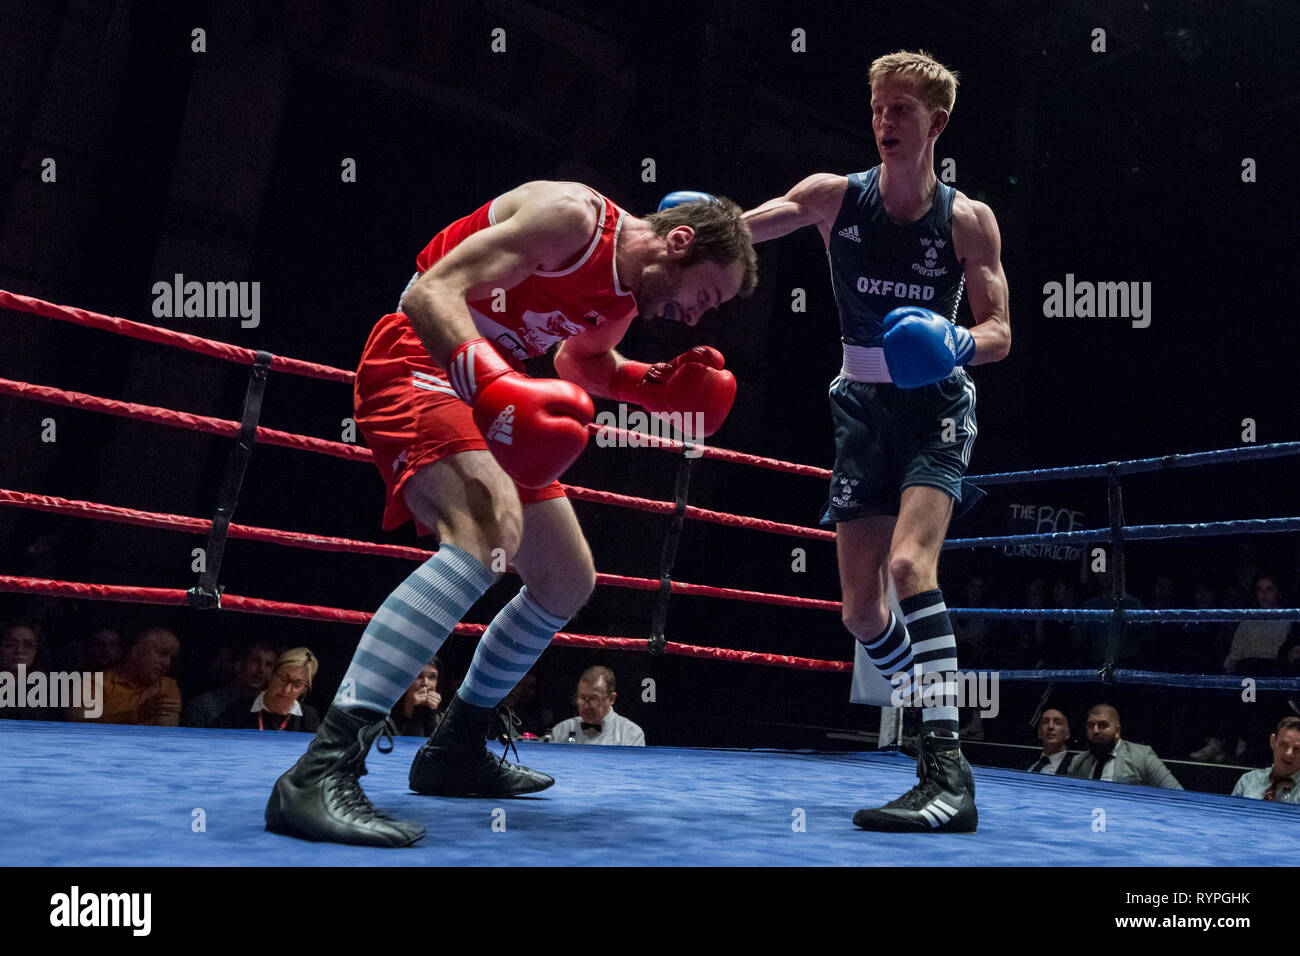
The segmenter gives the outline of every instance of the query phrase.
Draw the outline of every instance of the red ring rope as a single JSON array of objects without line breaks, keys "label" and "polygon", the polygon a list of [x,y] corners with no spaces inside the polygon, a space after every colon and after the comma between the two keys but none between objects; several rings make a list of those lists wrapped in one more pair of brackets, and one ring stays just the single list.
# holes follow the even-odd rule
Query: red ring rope
[{"label": "red ring rope", "polygon": [[[0,591],[26,594],[53,595],[93,600],[175,606],[188,605],[188,595],[184,589],[142,587],[61,581],[0,574]],[[220,601],[223,609],[266,615],[339,623],[367,624],[373,615],[367,612],[313,605],[304,605],[223,593]],[[700,658],[761,664],[795,669],[839,672],[852,670],[851,663],[691,645],[669,642],[665,647],[665,653]],[[648,640],[561,632],[554,637],[553,643],[566,646],[644,651],[648,649]],[[483,625],[461,623],[452,630],[456,635],[481,635],[487,628]]]},{"label": "red ring rope", "polygon": [[[211,519],[156,513],[96,503],[28,493],[0,488],[0,503],[45,512],[97,518],[122,523],[168,530],[178,530],[207,534],[211,527]],[[306,549],[374,555],[425,561],[435,552],[425,549],[235,524],[229,526],[228,535],[233,538],[302,547]],[[841,602],[695,584],[675,581],[670,584],[673,593],[678,593],[839,612]],[[654,579],[597,573],[597,584],[649,591],[659,590],[660,582]]]},{"label": "red ring rope", "polygon": [[[190,334],[54,303],[0,289],[0,307],[107,331],[138,339],[176,347],[243,365],[252,365],[256,354],[254,350]],[[798,475],[830,479],[831,470],[703,445],[695,445],[702,457],[750,465]],[[291,374],[352,384],[355,378],[354,372],[297,359],[273,356],[270,368]],[[670,439],[654,438],[614,427],[590,424],[591,434],[613,434],[637,445],[681,452],[685,445]]]}]

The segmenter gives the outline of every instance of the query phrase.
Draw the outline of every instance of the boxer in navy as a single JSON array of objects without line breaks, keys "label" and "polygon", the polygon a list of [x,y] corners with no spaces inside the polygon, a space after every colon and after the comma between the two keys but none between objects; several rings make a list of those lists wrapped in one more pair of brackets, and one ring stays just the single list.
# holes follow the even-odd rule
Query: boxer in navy
[{"label": "boxer in navy", "polygon": [[[964,367],[999,361],[1010,352],[1007,282],[1000,261],[1000,234],[990,208],[937,181],[933,150],[955,103],[957,77],[927,54],[900,52],[876,59],[870,70],[872,128],[882,161],[874,169],[850,175],[816,174],[744,215],[756,242],[777,238],[804,226],[816,225],[828,250],[833,288],[841,321],[844,364],[830,391],[837,454],[825,522],[836,526],[844,622],[882,673],[923,709],[917,786],[886,806],[858,811],[853,822],[867,830],[972,832],[977,826],[973,778],[959,747],[953,679],[927,677],[957,670],[955,639],[937,577],[938,557],[955,506],[963,503],[962,481],[976,435],[974,386]],[[976,323],[970,330],[954,322],[964,289]],[[888,586],[892,579],[903,613],[902,621],[889,609]]]}]

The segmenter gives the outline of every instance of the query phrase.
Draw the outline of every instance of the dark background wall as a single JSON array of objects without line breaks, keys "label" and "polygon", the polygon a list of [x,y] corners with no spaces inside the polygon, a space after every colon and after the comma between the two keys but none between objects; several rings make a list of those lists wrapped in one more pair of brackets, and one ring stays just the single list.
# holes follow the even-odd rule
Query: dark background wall
[{"label": "dark background wall", "polygon": [[[163,3],[74,1],[6,5],[0,16],[0,285],[8,289],[351,369],[371,324],[397,301],[420,247],[441,227],[521,180],[580,179],[642,215],[672,188],[710,189],[752,207],[815,171],[850,172],[875,165],[865,72],[875,55],[923,47],[962,74],[957,106],[935,156],[955,161],[957,187],[992,206],[1001,223],[1015,343],[1007,361],[977,370],[980,428],[973,473],[1241,446],[1244,419],[1254,419],[1258,443],[1300,439],[1292,377],[1298,341],[1293,291],[1297,7],[1283,2],[756,4],[717,0],[688,3]],[[760,247],[761,288],[696,330],[640,322],[623,345],[626,355],[657,360],[704,341],[723,349],[742,386],[719,445],[828,467],[833,457],[825,390],[839,363],[837,324],[820,242],[808,231]],[[230,444],[161,427],[1,399],[2,486],[166,512],[210,515]],[[627,691],[619,707],[645,723],[653,742],[787,743],[777,724],[862,727],[868,714],[846,704],[847,678],[609,654]],[[7,311],[0,318],[0,376],[225,417],[238,417],[245,373],[217,362]],[[412,534],[380,535],[381,482],[368,466],[259,446],[241,500],[237,521],[375,540],[414,541]],[[49,542],[60,577],[77,580],[188,587],[194,538],[58,518],[0,509],[0,562],[9,574],[33,569],[32,542]],[[374,609],[409,565],[231,542],[222,576],[230,593]],[[326,667],[315,696],[325,705],[359,635],[353,627],[65,601],[42,609],[66,640],[97,621],[171,620],[194,673],[216,643],[259,635],[318,648]],[[1135,522],[1296,514],[1295,465],[1284,462],[1129,481],[1127,518]],[[676,576],[688,581],[838,598],[832,547],[809,542],[807,571],[791,572],[792,540],[690,524],[683,539]],[[674,599],[669,639],[844,659],[852,647],[834,615]],[[812,525],[825,498],[822,482],[707,463],[694,470],[693,504]],[[262,324],[246,330],[235,320],[154,320],[152,285],[178,272],[188,279],[261,282]],[[1069,274],[1085,280],[1151,282],[1154,317],[1144,330],[1122,319],[1044,318],[1043,285]],[[644,515],[577,504],[601,570],[655,577],[664,521]],[[268,388],[263,424],[335,439],[351,405],[347,388],[276,375]],[[1199,577],[1228,583],[1238,564],[1235,540],[1135,549],[1129,590],[1141,596],[1159,571],[1175,576],[1184,603]],[[566,478],[570,483],[669,498],[675,464],[663,455],[592,448]],[[946,558],[943,582],[955,607],[967,575],[985,575],[993,604],[1016,604],[1029,575],[1078,579],[1077,564],[1010,559],[985,551]],[[1081,509],[1088,527],[1105,521],[1103,488],[1085,483],[995,493],[954,534],[1004,531],[1012,503]],[[651,595],[602,589],[571,630],[645,636]],[[541,667],[544,695],[562,702],[591,653],[552,650]],[[1296,536],[1259,538],[1255,560],[1282,573],[1295,603]],[[514,588],[499,586],[473,615],[484,622]],[[458,677],[473,648],[456,638],[446,650]],[[655,705],[635,699],[644,676],[658,681]],[[58,442],[39,441],[44,417],[57,419]],[[792,289],[806,289],[807,312],[791,312]],[[44,158],[57,161],[57,183],[40,181]],[[206,30],[206,53],[191,52],[192,29]],[[506,53],[491,52],[492,29],[505,30]],[[357,182],[341,181],[343,159],[356,160]],[[1242,182],[1243,159],[1256,161],[1257,182]],[[791,50],[794,29],[805,30],[807,53]],[[1092,52],[1094,29],[1105,30],[1106,53]],[[655,181],[642,181],[644,159],[655,160]]]}]

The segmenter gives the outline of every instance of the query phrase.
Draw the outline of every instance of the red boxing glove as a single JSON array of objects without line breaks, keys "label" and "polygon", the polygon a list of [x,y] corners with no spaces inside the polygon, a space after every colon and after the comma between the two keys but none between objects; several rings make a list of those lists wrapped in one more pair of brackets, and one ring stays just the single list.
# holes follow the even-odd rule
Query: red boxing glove
[{"label": "red boxing glove", "polygon": [[725,360],[720,352],[708,346],[698,346],[680,355],[670,362],[653,364],[625,361],[610,380],[610,395],[617,400],[638,404],[650,412],[702,413],[703,417],[703,436],[712,435],[722,426],[734,402],[737,387],[734,375],[724,369]]},{"label": "red boxing glove", "polygon": [[513,370],[486,339],[480,338],[463,343],[452,355],[448,363],[448,378],[458,395],[473,408],[474,419],[498,463],[518,485],[529,488],[543,488],[559,477],[580,456],[588,441],[587,425],[595,417],[591,397],[576,384],[558,379],[534,379]]}]

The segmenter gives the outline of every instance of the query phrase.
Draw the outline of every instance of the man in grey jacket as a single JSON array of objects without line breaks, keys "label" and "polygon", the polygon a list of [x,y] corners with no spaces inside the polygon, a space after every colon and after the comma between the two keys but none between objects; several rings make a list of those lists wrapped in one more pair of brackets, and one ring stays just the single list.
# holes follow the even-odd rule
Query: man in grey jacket
[{"label": "man in grey jacket", "polygon": [[1086,722],[1087,751],[1074,760],[1069,771],[1070,776],[1129,784],[1138,784],[1163,788],[1183,790],[1182,786],[1149,746],[1133,743],[1121,738],[1121,724],[1117,710],[1109,704],[1098,704],[1089,711]]}]

